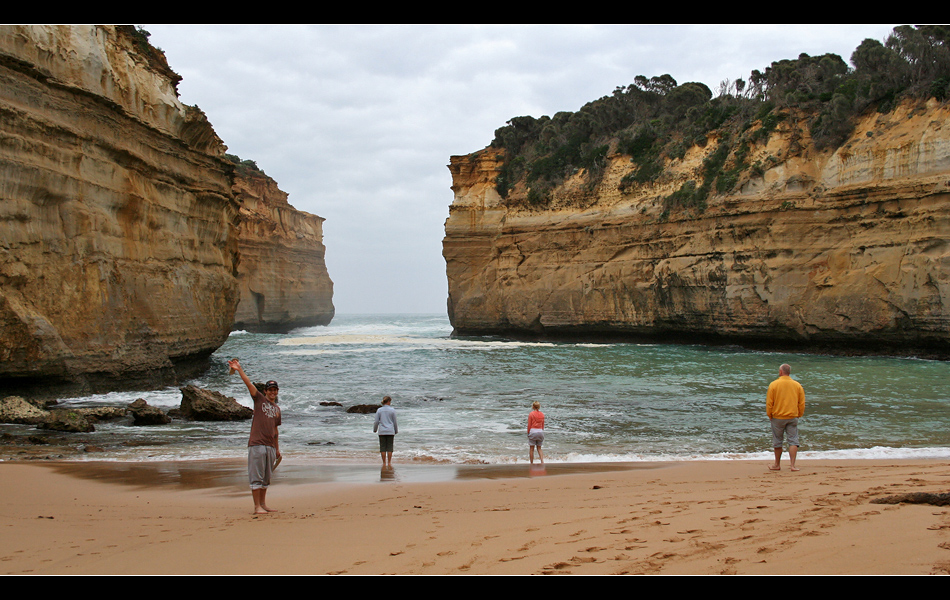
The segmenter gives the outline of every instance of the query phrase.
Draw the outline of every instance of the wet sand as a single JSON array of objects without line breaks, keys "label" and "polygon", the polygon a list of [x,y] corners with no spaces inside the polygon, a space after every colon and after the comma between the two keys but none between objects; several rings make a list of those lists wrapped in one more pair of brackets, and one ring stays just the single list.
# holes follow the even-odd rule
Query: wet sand
[{"label": "wet sand", "polygon": [[732,461],[614,464],[552,464],[543,469],[519,465],[396,465],[394,475],[367,464],[300,464],[284,461],[268,494],[268,504],[280,512],[255,517],[242,460],[162,463],[0,462],[4,488],[0,518],[0,572],[11,574],[895,574],[950,574],[950,506],[870,504],[871,499],[905,492],[950,490],[950,466],[944,461],[809,461],[802,457],[799,472],[769,472],[764,462]]}]

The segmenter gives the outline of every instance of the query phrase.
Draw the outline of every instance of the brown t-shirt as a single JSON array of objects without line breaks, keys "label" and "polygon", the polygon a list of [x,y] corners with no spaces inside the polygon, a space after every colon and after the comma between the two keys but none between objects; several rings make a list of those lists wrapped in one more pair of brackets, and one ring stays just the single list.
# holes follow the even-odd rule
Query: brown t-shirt
[{"label": "brown t-shirt", "polygon": [[254,412],[248,446],[260,445],[273,447],[277,448],[277,429],[281,422],[281,413],[278,405],[267,400],[265,395],[258,390],[257,394],[253,396],[254,404]]}]

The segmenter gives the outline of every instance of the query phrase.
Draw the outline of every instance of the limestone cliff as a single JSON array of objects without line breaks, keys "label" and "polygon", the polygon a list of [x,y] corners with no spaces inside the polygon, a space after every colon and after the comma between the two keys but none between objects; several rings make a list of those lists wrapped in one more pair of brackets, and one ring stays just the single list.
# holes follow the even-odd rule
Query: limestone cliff
[{"label": "limestone cliff", "polygon": [[204,359],[228,338],[237,301],[238,207],[231,190],[231,168],[221,157],[225,149],[200,110],[180,104],[175,87],[178,79],[161,56],[128,26],[0,26],[0,340],[0,387],[71,385],[76,391],[150,386],[170,381],[205,364]]},{"label": "limestone cliff", "polygon": [[605,171],[593,189],[583,169],[554,190],[551,204],[541,211],[500,197],[494,186],[504,155],[494,148],[451,159],[454,199],[445,227],[444,251],[449,285],[448,313],[457,334],[497,333],[630,339],[735,341],[770,346],[777,344],[843,351],[921,352],[946,357],[950,348],[950,108],[933,100],[926,104],[906,104],[888,114],[870,113],[862,119],[848,141],[835,150],[818,151],[811,141],[804,120],[789,119],[749,152],[765,168],[745,174],[733,193],[711,196],[704,210],[668,210],[662,199],[696,176],[703,159],[716,147],[715,139],[666,164],[661,179],[632,188],[620,182],[633,168],[629,155],[609,154]]},{"label": "limestone cliff", "polygon": [[288,195],[279,189],[273,179],[258,171],[239,170],[233,189],[241,205],[240,222],[238,279],[240,288],[240,299],[234,321],[234,329],[261,332],[286,332],[296,327],[328,324],[334,315],[332,300],[332,284],[326,268],[322,228],[323,218],[296,209],[287,202]]}]

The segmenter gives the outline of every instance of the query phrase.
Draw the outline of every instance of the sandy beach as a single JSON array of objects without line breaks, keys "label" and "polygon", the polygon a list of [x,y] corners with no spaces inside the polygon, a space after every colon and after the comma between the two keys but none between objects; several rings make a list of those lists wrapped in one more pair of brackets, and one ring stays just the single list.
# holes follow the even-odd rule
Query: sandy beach
[{"label": "sandy beach", "polygon": [[269,504],[281,512],[254,517],[240,461],[197,463],[70,463],[8,462],[0,464],[4,487],[0,517],[0,562],[4,574],[384,574],[950,574],[950,507],[910,504],[870,504],[871,499],[907,492],[946,492],[950,487],[950,465],[943,461],[802,461],[800,472],[769,472],[764,462],[722,461],[616,465],[550,465],[543,471],[523,465],[463,468],[396,464],[396,481],[380,480],[379,468],[369,465],[335,467],[348,477],[312,477],[329,466],[285,464],[268,494]]}]

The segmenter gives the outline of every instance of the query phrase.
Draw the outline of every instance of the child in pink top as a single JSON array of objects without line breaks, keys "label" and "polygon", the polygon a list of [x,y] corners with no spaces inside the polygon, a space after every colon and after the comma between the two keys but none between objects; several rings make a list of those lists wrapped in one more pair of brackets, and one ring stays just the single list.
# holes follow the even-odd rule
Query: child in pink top
[{"label": "child in pink top", "polygon": [[535,401],[532,406],[533,410],[529,413],[527,431],[529,446],[529,455],[530,463],[534,464],[534,449],[537,448],[540,463],[544,464],[543,454],[541,448],[544,437],[544,414],[539,410],[540,406],[539,402]]}]

